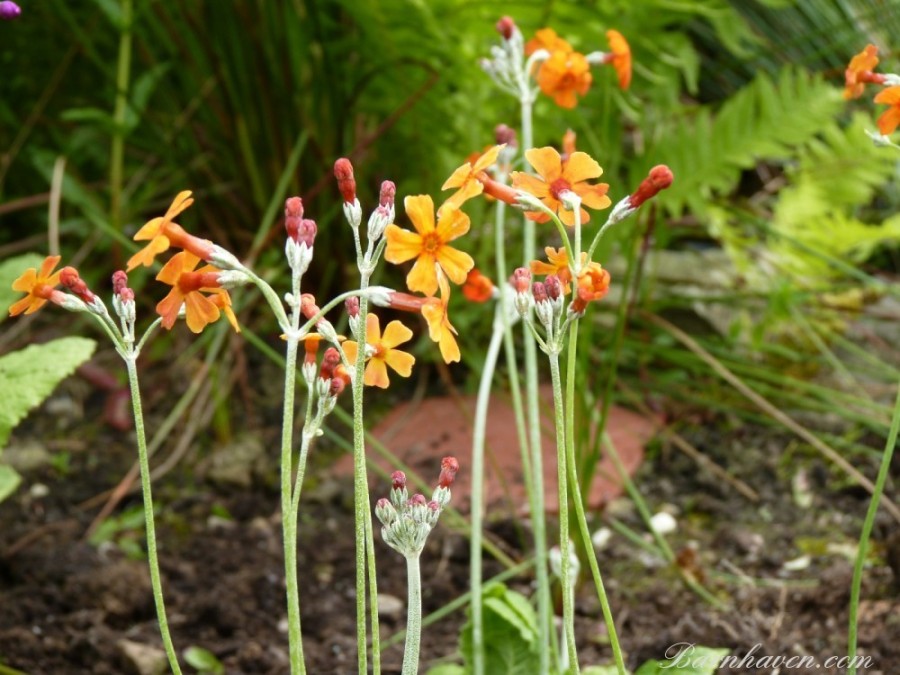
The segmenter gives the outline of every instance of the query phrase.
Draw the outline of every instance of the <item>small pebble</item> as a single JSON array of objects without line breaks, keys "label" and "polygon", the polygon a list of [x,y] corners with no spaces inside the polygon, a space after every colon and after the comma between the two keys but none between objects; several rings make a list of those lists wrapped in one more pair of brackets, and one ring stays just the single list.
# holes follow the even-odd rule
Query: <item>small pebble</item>
[{"label": "small pebble", "polygon": [[677,530],[677,522],[673,516],[666,512],[660,512],[651,517],[650,524],[651,528],[657,533],[661,535],[669,534]]}]

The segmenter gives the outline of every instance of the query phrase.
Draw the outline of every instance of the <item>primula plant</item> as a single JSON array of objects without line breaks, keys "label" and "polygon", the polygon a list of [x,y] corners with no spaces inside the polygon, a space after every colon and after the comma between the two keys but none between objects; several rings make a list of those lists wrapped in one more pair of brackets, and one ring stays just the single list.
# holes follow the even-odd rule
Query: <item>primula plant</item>
[{"label": "primula plant", "polygon": [[[613,204],[598,160],[575,148],[575,134],[567,133],[561,149],[533,146],[533,105],[541,93],[563,108],[571,108],[591,93],[593,67],[613,67],[619,88],[630,87],[631,55],[627,40],[613,28],[606,32],[607,51],[580,52],[548,27],[527,42],[511,17],[496,24],[501,40],[481,65],[498,87],[520,103],[520,136],[505,124],[496,127],[496,144],[466,161],[442,184],[449,196],[437,206],[430,195],[407,195],[402,201],[404,214],[395,213],[396,187],[390,180],[382,182],[378,202],[364,220],[351,161],[339,158],[333,166],[343,214],[353,238],[359,285],[325,301],[304,278],[316,251],[317,222],[307,217],[301,196],[286,199],[284,252],[291,283],[281,294],[230,250],[186,230],[175,221],[194,203],[191,191],[179,192],[164,215],[149,220],[133,237],[144,245],[112,279],[112,311],[71,266],[55,271],[61,259],[49,256],[40,268],[26,270],[12,286],[26,295],[11,307],[11,314],[33,313],[48,303],[93,317],[125,363],[132,396],[144,502],[148,559],[159,627],[172,672],[182,672],[168,626],[157,556],[147,447],[140,391],[138,357],[159,328],[175,331],[182,321],[195,334],[223,318],[240,333],[229,290],[252,285],[261,293],[276,320],[286,354],[280,456],[280,488],[290,666],[292,673],[305,673],[297,553],[300,501],[309,454],[343,392],[349,387],[352,398],[358,671],[381,673],[374,533],[366,462],[364,388],[386,389],[396,377],[410,377],[416,359],[407,350],[415,334],[403,321],[383,319],[376,309],[385,308],[421,315],[446,364],[462,360],[449,310],[456,285],[470,301],[496,303],[478,391],[471,459],[461,463],[471,467],[471,639],[467,638],[466,669],[478,675],[499,672],[486,656],[482,575],[484,448],[488,403],[501,348],[505,353],[529,493],[534,542],[537,617],[535,673],[580,673],[574,621],[574,592],[578,566],[571,540],[570,501],[604,617],[616,670],[625,674],[624,660],[589,534],[576,466],[575,393],[579,324],[611,288],[611,276],[596,255],[601,238],[673,182],[672,171],[658,165],[630,195]],[[403,472],[393,474],[390,496],[374,506],[384,541],[407,560],[409,597],[403,675],[418,672],[422,620],[420,558],[427,538],[450,499],[450,488],[461,462],[448,456],[442,461],[439,484],[430,501],[420,494],[409,496]],[[537,352],[545,354],[553,388],[559,528],[553,572],[560,582],[563,612],[559,645],[552,629],[550,547],[545,513]],[[478,197],[494,200],[496,286],[464,250],[471,223],[463,207]],[[129,285],[127,271],[163,264],[156,276],[166,292],[156,305],[156,317],[140,334],[135,291]],[[380,260],[404,266],[406,290],[370,284]],[[307,395],[300,429],[294,428],[298,371]],[[510,233],[522,240],[523,259],[510,264],[507,254]],[[344,310],[350,334],[339,336],[329,315]],[[511,327],[522,323],[522,351],[517,353]],[[513,228],[507,221],[510,206],[524,215]],[[546,256],[537,256],[539,240]]]}]

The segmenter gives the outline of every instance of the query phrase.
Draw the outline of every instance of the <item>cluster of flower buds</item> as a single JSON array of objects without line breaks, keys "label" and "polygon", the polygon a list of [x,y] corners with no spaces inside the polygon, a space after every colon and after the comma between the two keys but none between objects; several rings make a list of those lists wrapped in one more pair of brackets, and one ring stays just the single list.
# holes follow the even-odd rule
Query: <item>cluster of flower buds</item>
[{"label": "cluster of flower buds", "polygon": [[[500,88],[517,97],[530,93],[529,76],[537,61],[545,59],[550,55],[542,49],[540,54],[533,54],[525,65],[525,45],[523,35],[511,17],[505,15],[496,23],[496,28],[502,39],[501,44],[492,46],[490,59],[486,58],[480,61],[480,66]],[[521,90],[523,86],[528,87],[526,91]]]},{"label": "cluster of flower buds", "polygon": [[380,498],[376,504],[375,514],[383,526],[382,533],[385,542],[395,550],[406,557],[416,557],[421,553],[429,534],[436,524],[442,511],[450,501],[451,495],[450,488],[459,469],[459,462],[453,457],[444,457],[441,463],[441,471],[437,487],[430,502],[421,493],[409,497],[406,476],[402,471],[395,471],[391,476],[392,486],[389,498]]},{"label": "cluster of flower buds", "polygon": [[124,335],[128,341],[133,341],[134,337],[134,327],[136,319],[135,293],[132,289],[128,287],[128,280],[127,273],[122,270],[118,270],[112,276],[113,295],[112,302],[113,310],[120,320]]},{"label": "cluster of flower buds", "polygon": [[[321,400],[329,400],[330,408],[326,413],[333,409],[337,396],[342,393],[350,381],[350,374],[343,365],[340,351],[334,347],[329,347],[325,351],[319,371],[318,378],[316,382],[316,391]],[[309,350],[306,357],[309,358]],[[306,370],[303,375],[306,376]]]},{"label": "cluster of flower buds", "polygon": [[561,316],[563,307],[563,288],[558,276],[549,274],[543,282],[534,281],[532,285],[532,293],[534,301],[535,313],[538,319],[548,332],[552,331]]},{"label": "cluster of flower buds", "polygon": [[313,256],[314,241],[317,233],[317,227],[314,220],[303,218],[304,211],[301,197],[291,197],[285,201],[285,227],[287,234],[287,238],[285,251],[288,263],[295,274],[300,275],[304,274],[308,268]]},{"label": "cluster of flower buds", "polygon": [[391,181],[387,180],[382,182],[379,197],[379,205],[371,214],[367,226],[367,236],[369,240],[373,242],[380,239],[388,225],[394,223],[395,211],[395,207],[396,185]]}]

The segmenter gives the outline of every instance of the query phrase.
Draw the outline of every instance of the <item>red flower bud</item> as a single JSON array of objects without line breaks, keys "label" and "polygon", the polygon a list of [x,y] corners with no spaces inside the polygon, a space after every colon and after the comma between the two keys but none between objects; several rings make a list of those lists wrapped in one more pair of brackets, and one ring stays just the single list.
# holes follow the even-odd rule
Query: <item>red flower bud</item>
[{"label": "red flower bud", "polygon": [[441,464],[441,470],[439,478],[439,487],[448,488],[452,484],[459,469],[459,465],[458,461],[455,457],[449,456],[443,458]]},{"label": "red flower bud", "polygon": [[320,312],[320,308],[317,305],[314,296],[308,293],[301,294],[301,312],[306,319],[309,320],[316,316]]},{"label": "red flower bud", "polygon": [[558,299],[562,294],[562,285],[558,276],[556,275],[548,275],[543,283],[548,297],[552,300]]},{"label": "red flower bud", "polygon": [[356,183],[354,177],[352,163],[346,158],[339,158],[334,165],[334,175],[337,180],[339,189],[345,202],[352,204],[356,198]]},{"label": "red flower bud", "polygon": [[648,175],[629,198],[629,201],[632,208],[637,208],[664,189],[669,188],[674,179],[672,171],[665,165],[657,165],[651,169]]},{"label": "red flower bud", "polygon": [[436,512],[440,512],[441,508],[439,503],[435,501],[431,500],[433,501],[428,502],[427,506],[431,511]]},{"label": "red flower bud", "polygon": [[510,279],[511,284],[517,293],[525,293],[529,291],[531,283],[531,273],[527,268],[521,267],[515,270]]},{"label": "red flower bud", "polygon": [[401,490],[405,488],[407,479],[405,473],[401,471],[394,471],[391,475],[392,485],[392,489]]},{"label": "red flower bud", "polygon": [[532,285],[532,292],[535,302],[538,303],[548,300],[548,294],[545,287],[543,283],[538,281],[534,281]]},{"label": "red flower bud", "polygon": [[380,190],[379,201],[380,206],[387,208],[394,206],[396,191],[396,185],[391,181],[387,180],[382,182]]},{"label": "red flower bud", "polygon": [[324,354],[320,370],[320,377],[325,380],[333,379],[334,372],[337,365],[341,363],[341,356],[337,349],[333,347],[329,347]]},{"label": "red flower bud", "polygon": [[353,296],[348,298],[345,302],[345,308],[349,317],[355,317],[359,315],[359,305],[360,307],[359,297]]},{"label": "red flower bud", "polygon": [[133,301],[135,297],[134,291],[127,287],[128,279],[127,275],[125,271],[120,270],[115,272],[112,276],[113,292],[124,302]]},{"label": "red flower bud", "polygon": [[296,235],[296,237],[293,237],[298,244],[305,244],[308,247],[312,249],[317,232],[317,227],[315,221],[310,219],[302,219],[299,224]]},{"label": "red flower bud", "polygon": [[496,126],[494,130],[496,144],[505,144],[509,146],[513,146],[517,145],[517,138],[515,130],[505,124],[501,124]]},{"label": "red flower bud", "polygon": [[304,211],[301,197],[291,197],[286,200],[285,205],[285,226],[288,236],[295,241],[297,241],[299,231],[303,218]]},{"label": "red flower bud", "polygon": [[86,283],[81,279],[77,270],[73,267],[67,266],[60,271],[60,283],[86,303],[92,303],[96,296],[88,289]]},{"label": "red flower bud", "polygon": [[427,504],[427,501],[423,494],[417,493],[410,498],[407,503],[411,506],[422,506]]},{"label": "red flower bud", "polygon": [[507,41],[511,39],[516,27],[514,20],[509,16],[504,16],[496,23],[496,30]]},{"label": "red flower bud", "polygon": [[337,397],[341,393],[342,393],[346,386],[346,384],[342,378],[336,377],[332,377],[330,386],[329,393],[332,397]]}]

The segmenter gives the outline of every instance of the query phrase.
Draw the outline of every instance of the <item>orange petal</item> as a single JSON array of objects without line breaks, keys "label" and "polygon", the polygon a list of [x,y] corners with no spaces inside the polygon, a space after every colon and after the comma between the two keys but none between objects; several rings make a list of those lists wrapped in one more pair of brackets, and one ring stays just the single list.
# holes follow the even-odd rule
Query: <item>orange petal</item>
[{"label": "orange petal", "polygon": [[461,185],[461,187],[454,194],[450,196],[438,210],[438,218],[439,222],[444,212],[449,209],[459,209],[461,205],[470,199],[479,195],[483,192],[483,184],[474,178]]},{"label": "orange petal", "polygon": [[893,106],[887,110],[878,118],[877,123],[880,133],[886,136],[894,132],[898,125],[900,125],[900,108]]},{"label": "orange petal", "polygon": [[29,293],[37,283],[38,276],[35,268],[28,268],[15,280],[11,286],[12,290]]},{"label": "orange petal", "polygon": [[136,241],[150,240],[160,234],[161,226],[165,221],[163,217],[155,217],[143,225],[135,234],[133,238]]},{"label": "orange petal", "polygon": [[892,86],[884,89],[877,94],[874,98],[874,103],[893,104],[900,102],[900,86]]},{"label": "orange petal", "polygon": [[182,251],[174,256],[168,261],[157,275],[156,279],[165,283],[173,286],[177,284],[181,274],[194,270],[199,261],[198,257],[186,251]]},{"label": "orange petal", "polygon": [[407,286],[410,291],[423,293],[427,295],[433,295],[436,291],[438,287],[437,276],[435,269],[435,259],[430,255],[424,254],[419,257],[407,276]]},{"label": "orange petal", "polygon": [[405,262],[419,256],[422,252],[422,238],[419,234],[402,229],[394,224],[387,225],[384,236],[387,242],[385,253],[385,258],[388,262],[396,264]]},{"label": "orange petal", "polygon": [[548,183],[539,178],[523,172],[513,172],[512,175],[513,188],[524,191],[540,199],[549,195],[549,187]]},{"label": "orange petal", "polygon": [[131,271],[135,268],[142,265],[148,267],[152,265],[157,255],[165,251],[169,248],[170,243],[167,237],[161,235],[154,238],[142,249],[133,255],[129,260],[126,267],[126,271]]},{"label": "orange petal", "polygon": [[383,359],[373,358],[369,362],[365,369],[364,384],[368,386],[375,386],[381,388],[387,388],[390,384],[386,365]]},{"label": "orange petal", "polygon": [[177,288],[173,288],[166,297],[157,304],[156,309],[157,313],[162,317],[162,326],[167,329],[171,329],[174,325],[178,317],[179,312],[184,300],[183,296]]},{"label": "orange petal", "polygon": [[402,351],[392,349],[388,351],[384,359],[386,364],[403,377],[409,377],[416,359],[411,355]]},{"label": "orange petal", "polygon": [[601,176],[603,171],[598,162],[584,152],[576,151],[570,155],[564,164],[562,172],[562,177],[572,185],[581,182]]},{"label": "orange petal", "polygon": [[47,299],[33,296],[29,296],[25,299],[29,301],[28,308],[25,312],[26,315],[29,315],[37,311],[43,307],[47,303]]},{"label": "orange petal", "polygon": [[470,227],[470,219],[465,213],[455,208],[447,208],[443,209],[438,220],[436,231],[441,240],[445,242],[454,240],[468,232]]},{"label": "orange petal", "polygon": [[189,292],[185,298],[184,302],[186,309],[186,322],[190,330],[195,333],[200,333],[208,325],[218,320],[220,316],[220,311],[212,301],[202,294],[198,292]]},{"label": "orange petal", "polygon": [[609,185],[604,183],[593,185],[584,184],[575,185],[573,191],[580,196],[584,205],[593,209],[604,209],[611,205],[611,201],[607,195]]},{"label": "orange petal", "polygon": [[417,232],[422,235],[429,233],[435,229],[434,218],[434,206],[431,197],[427,195],[418,195],[414,196],[407,196],[404,200],[404,207]]},{"label": "orange petal", "polygon": [[446,245],[439,249],[436,258],[438,263],[453,283],[458,285],[465,282],[467,274],[474,266],[474,261],[468,254]]},{"label": "orange petal", "polygon": [[381,342],[381,331],[379,317],[373,313],[367,314],[366,329],[366,342],[371,345],[375,346]]},{"label": "orange petal", "polygon": [[554,102],[562,108],[569,109],[576,107],[577,103],[577,98],[573,89],[566,89],[564,90],[559,90],[553,94]]},{"label": "orange petal", "polygon": [[355,363],[357,356],[357,342],[350,340],[348,340],[342,344],[345,357],[351,364]]},{"label": "orange petal", "polygon": [[444,183],[441,188],[441,190],[446,190],[452,188],[457,188],[463,185],[471,176],[473,172],[472,166],[467,162],[456,169]]},{"label": "orange petal", "polygon": [[185,210],[195,202],[191,197],[192,191],[186,190],[178,193],[170,205],[164,217],[166,221],[170,221]]},{"label": "orange petal", "polygon": [[410,340],[413,334],[411,330],[398,320],[393,320],[386,327],[383,335],[381,339],[381,344],[386,348],[391,349]]},{"label": "orange petal", "polygon": [[560,178],[562,173],[561,159],[559,153],[553,148],[548,146],[541,148],[534,148],[530,149],[525,152],[525,157],[534,168],[537,173],[549,184]]},{"label": "orange petal", "polygon": [[500,152],[506,146],[504,144],[494,146],[482,154],[475,163],[472,168],[473,173],[477,173],[485,170],[496,162]]},{"label": "orange petal", "polygon": [[14,303],[9,309],[9,316],[17,316],[21,314],[31,307],[32,303],[37,299],[29,295]]},{"label": "orange petal", "polygon": [[454,336],[454,332],[448,321],[447,327],[442,330],[439,342],[439,346],[442,357],[446,363],[459,362],[461,357],[460,351],[456,340]]},{"label": "orange petal", "polygon": [[38,276],[45,279],[49,276],[61,260],[61,256],[58,255],[54,256],[47,256],[42,263]]}]

